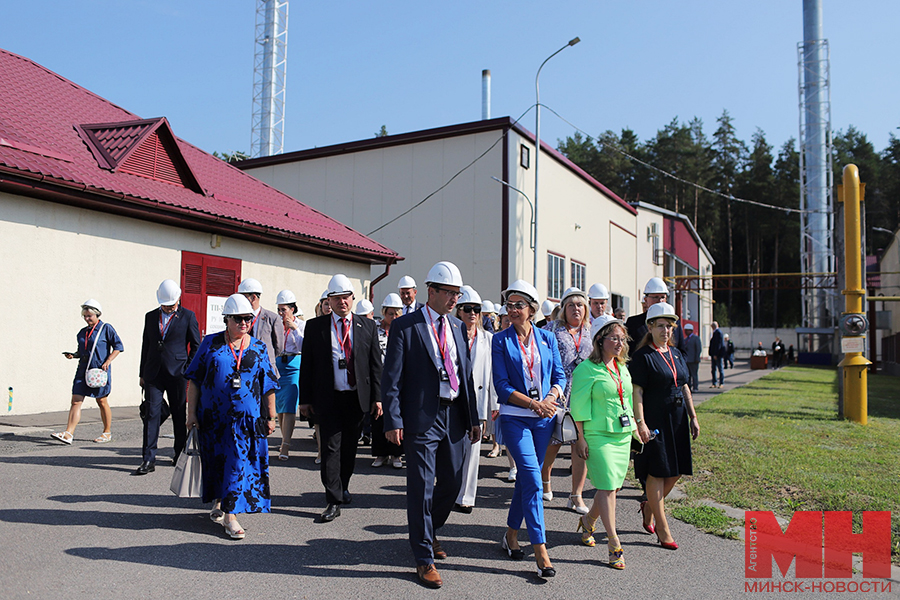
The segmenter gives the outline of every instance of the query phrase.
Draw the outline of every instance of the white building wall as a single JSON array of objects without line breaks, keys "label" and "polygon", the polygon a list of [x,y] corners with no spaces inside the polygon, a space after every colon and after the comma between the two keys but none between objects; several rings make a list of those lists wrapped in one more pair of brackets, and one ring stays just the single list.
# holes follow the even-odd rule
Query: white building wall
[{"label": "white building wall", "polygon": [[650,232],[654,222],[658,233],[658,248],[664,249],[663,236],[664,216],[654,211],[638,209],[637,222],[637,256],[636,260],[637,270],[634,292],[636,301],[632,306],[629,312],[631,315],[643,313],[641,302],[643,295],[643,288],[652,277],[664,277],[664,264],[657,265],[653,263],[654,258],[653,241]]},{"label": "white building wall", "polygon": [[75,351],[75,336],[84,325],[80,315],[80,304],[93,296],[104,308],[102,319],[115,327],[126,349],[113,363],[113,386],[109,401],[112,406],[139,405],[138,371],[144,314],[157,306],[154,294],[160,282],[167,278],[180,282],[181,250],[242,259],[242,276],[258,278],[264,290],[262,305],[274,311],[276,293],[285,288],[292,289],[308,319],[314,316],[314,307],[332,274],[342,270],[362,293],[370,278],[368,265],[222,237],[220,248],[211,248],[211,235],[22,197],[0,193],[0,238],[4,241],[3,273],[9,292],[4,295],[2,313],[16,316],[17,327],[13,342],[0,345],[0,386],[14,390],[13,414],[27,414],[68,409],[76,361],[63,358],[62,351]]},{"label": "white building wall", "polygon": [[[900,239],[895,235],[883,253],[879,266],[881,283],[880,293],[886,296],[900,296]],[[882,302],[876,304],[877,310],[891,311],[890,330],[883,335],[891,335],[900,331],[900,302]],[[874,328],[874,323],[869,325]],[[879,343],[879,354],[880,352],[880,341]]]}]

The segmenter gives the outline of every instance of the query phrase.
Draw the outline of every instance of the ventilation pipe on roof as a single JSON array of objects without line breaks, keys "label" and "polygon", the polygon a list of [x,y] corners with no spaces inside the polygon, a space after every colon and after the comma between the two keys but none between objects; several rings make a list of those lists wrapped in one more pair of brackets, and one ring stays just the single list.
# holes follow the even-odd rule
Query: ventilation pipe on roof
[{"label": "ventilation pipe on roof", "polygon": [[491,93],[491,74],[490,70],[486,69],[482,71],[482,120],[488,120],[492,117],[490,115]]}]

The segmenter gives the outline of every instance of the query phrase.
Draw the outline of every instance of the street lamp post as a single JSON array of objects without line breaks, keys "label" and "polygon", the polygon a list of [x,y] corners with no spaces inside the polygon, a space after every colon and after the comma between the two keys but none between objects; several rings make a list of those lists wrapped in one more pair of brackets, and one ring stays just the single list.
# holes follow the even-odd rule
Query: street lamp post
[{"label": "street lamp post", "polygon": [[523,196],[528,203],[531,209],[531,219],[529,227],[529,248],[536,252],[535,241],[534,243],[535,227],[535,216],[534,205],[528,195],[524,192],[505,181],[494,176],[491,176],[491,178]]},{"label": "street lamp post", "polygon": [[538,271],[538,226],[539,168],[540,146],[540,110],[541,106],[539,96],[539,79],[542,68],[548,61],[568,47],[573,46],[580,42],[580,37],[575,37],[564,46],[546,58],[541,64],[537,72],[535,80],[536,98],[535,155],[535,179],[534,202],[534,251],[533,284],[537,290],[538,286],[537,275]]}]

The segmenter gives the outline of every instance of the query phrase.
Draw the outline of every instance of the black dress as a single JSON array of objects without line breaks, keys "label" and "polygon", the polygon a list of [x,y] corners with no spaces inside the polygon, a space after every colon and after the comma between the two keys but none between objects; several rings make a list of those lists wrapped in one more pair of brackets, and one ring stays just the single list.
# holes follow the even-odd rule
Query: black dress
[{"label": "black dress", "polygon": [[[643,480],[649,475],[659,478],[692,475],[690,424],[685,399],[679,403],[676,397],[676,390],[681,392],[688,381],[688,369],[681,352],[671,346],[665,359],[651,344],[636,351],[629,365],[633,385],[642,387],[643,410],[645,423],[650,431],[659,430],[658,436],[645,445],[643,453],[634,457],[635,476]],[[677,377],[677,386],[673,384],[672,364],[673,358]]]}]

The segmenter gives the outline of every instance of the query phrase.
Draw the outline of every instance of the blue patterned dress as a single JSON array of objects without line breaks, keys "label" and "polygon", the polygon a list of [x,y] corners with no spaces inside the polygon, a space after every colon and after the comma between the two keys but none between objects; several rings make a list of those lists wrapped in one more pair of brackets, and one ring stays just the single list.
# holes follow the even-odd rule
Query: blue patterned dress
[{"label": "blue patterned dress", "polygon": [[200,397],[197,411],[203,480],[202,499],[205,503],[220,498],[222,510],[227,513],[270,512],[270,494],[268,468],[268,438],[255,434],[255,422],[261,415],[262,397],[278,388],[265,344],[253,337],[242,355],[240,374],[241,386],[238,390],[231,387],[236,360],[225,340],[224,332],[205,336],[184,377],[199,387]]}]

